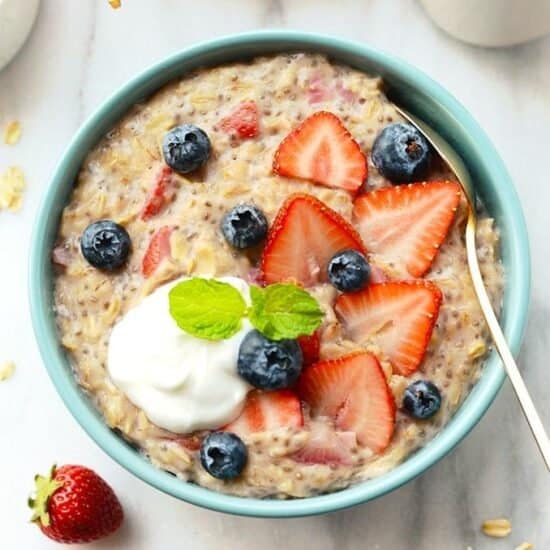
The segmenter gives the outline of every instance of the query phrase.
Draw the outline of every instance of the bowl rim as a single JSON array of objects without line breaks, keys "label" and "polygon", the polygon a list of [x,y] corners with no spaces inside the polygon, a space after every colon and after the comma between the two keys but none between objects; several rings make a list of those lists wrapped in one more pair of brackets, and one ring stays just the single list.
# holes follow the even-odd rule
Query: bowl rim
[{"label": "bowl rim", "polygon": [[32,322],[42,359],[55,386],[64,403],[81,426],[108,455],[133,474],[154,487],[181,500],[213,510],[246,516],[284,518],[320,514],[347,508],[386,494],[418,476],[452,450],[476,425],[496,396],[505,378],[505,373],[498,358],[492,356],[485,364],[483,374],[468,398],[475,392],[475,401],[459,408],[452,419],[435,438],[388,473],[334,493],[294,500],[261,499],[226,495],[183,481],[154,466],[116,435],[92,409],[85,393],[76,387],[66,359],[59,359],[59,341],[52,338],[51,287],[44,284],[50,252],[45,250],[44,237],[50,214],[56,203],[56,190],[68,185],[65,173],[72,157],[80,155],[83,143],[98,121],[108,116],[117,103],[130,109],[131,103],[124,103],[126,97],[139,88],[147,88],[148,81],[189,59],[216,51],[234,48],[257,47],[257,55],[270,53],[270,45],[275,42],[289,45],[287,51],[302,48],[334,51],[388,67],[402,78],[427,93],[460,123],[483,152],[484,166],[496,190],[508,231],[507,238],[512,251],[515,285],[507,294],[506,307],[515,313],[505,319],[504,331],[512,351],[517,355],[525,329],[530,291],[530,261],[526,226],[518,196],[503,163],[487,136],[463,106],[448,92],[424,73],[402,60],[369,45],[327,35],[291,30],[263,30],[225,36],[190,46],[154,64],[126,83],[100,105],[82,125],[64,152],[43,195],[32,233],[29,268],[29,297]]}]

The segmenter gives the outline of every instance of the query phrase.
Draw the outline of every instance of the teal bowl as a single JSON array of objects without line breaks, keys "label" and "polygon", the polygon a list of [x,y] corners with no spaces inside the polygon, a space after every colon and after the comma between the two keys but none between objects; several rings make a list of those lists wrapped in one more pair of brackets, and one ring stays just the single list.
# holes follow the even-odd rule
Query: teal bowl
[{"label": "teal bowl", "polygon": [[359,504],[381,496],[413,479],[450,452],[478,422],[501,388],[505,374],[499,358],[493,354],[487,361],[481,378],[448,425],[429,443],[389,473],[335,493],[296,500],[264,500],[223,495],[181,480],[153,466],[106,425],[91,403],[75,382],[68,360],[58,340],[52,305],[52,272],[50,256],[62,210],[68,200],[81,164],[88,151],[110,130],[132,105],[146,98],[167,82],[196,68],[244,59],[259,55],[300,50],[324,53],[333,59],[364,71],[380,75],[384,80],[391,98],[431,125],[450,142],[466,162],[480,196],[502,231],[502,256],[506,272],[506,281],[501,324],[512,352],[518,353],[526,322],[530,282],[530,263],[527,234],[522,210],[511,180],[501,160],[486,135],[465,109],[443,88],[417,69],[394,57],[364,44],[315,34],[275,30],[249,33],[221,38],[188,48],[151,67],[125,85],[98,108],[79,130],[62,157],[40,207],[32,239],[29,280],[30,304],[35,334],[45,365],[60,395],[75,418],[101,448],[126,469],[151,485],[182,500],[210,509],[247,516],[290,517],[326,513]]}]

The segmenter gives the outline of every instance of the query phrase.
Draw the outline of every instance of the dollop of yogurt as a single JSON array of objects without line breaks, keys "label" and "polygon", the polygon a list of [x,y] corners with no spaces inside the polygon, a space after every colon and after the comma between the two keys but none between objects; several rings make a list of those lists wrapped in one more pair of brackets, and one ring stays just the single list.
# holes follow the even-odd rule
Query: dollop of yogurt
[{"label": "dollop of yogurt", "polygon": [[[125,315],[113,328],[109,343],[107,368],[112,380],[126,395],[133,404],[142,409],[150,420],[157,425],[175,433],[187,433],[202,429],[215,429],[233,420],[242,409],[246,395],[251,386],[237,374],[237,363],[239,347],[244,337],[252,328],[248,320],[243,319],[241,329],[229,339],[214,341],[200,339],[185,332],[179,328],[169,312],[169,292],[180,280],[161,286]],[[249,286],[243,279],[232,277],[224,277],[217,280],[229,283],[241,293],[246,302],[250,303]]]}]

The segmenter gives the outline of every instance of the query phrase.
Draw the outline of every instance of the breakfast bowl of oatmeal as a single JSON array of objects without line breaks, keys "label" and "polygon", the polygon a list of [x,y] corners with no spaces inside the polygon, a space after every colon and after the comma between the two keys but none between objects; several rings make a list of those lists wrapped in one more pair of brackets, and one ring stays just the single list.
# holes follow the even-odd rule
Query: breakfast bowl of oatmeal
[{"label": "breakfast bowl of oatmeal", "polygon": [[525,323],[529,291],[529,253],[522,211],[506,169],[486,137],[467,112],[442,88],[411,66],[367,46],[311,34],[269,31],[223,38],[185,50],[152,67],[115,93],[81,128],[65,152],[48,189],[36,223],[31,252],[30,295],[34,327],[44,362],[60,395],[79,423],[108,454],[144,481],[180,499],[212,509],[244,515],[286,517],[328,512],[371,500],[411,480],[450,451],[480,419],[505,380],[468,275],[464,238],[467,205],[457,180],[420,133],[400,116],[394,105],[405,107],[439,131],[465,160],[480,198],[477,243],[483,277],[511,348],[518,351]]}]

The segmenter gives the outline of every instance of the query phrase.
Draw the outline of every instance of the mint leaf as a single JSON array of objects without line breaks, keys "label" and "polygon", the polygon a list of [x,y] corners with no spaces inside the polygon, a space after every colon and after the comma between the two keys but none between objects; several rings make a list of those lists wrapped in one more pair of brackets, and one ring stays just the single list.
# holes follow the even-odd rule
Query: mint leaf
[{"label": "mint leaf", "polygon": [[211,279],[191,278],[176,285],[169,291],[169,307],[170,313],[180,328],[191,335],[208,340],[219,340],[229,338],[239,331],[241,327],[241,319],[245,314],[247,306],[240,292],[230,284]]},{"label": "mint leaf", "polygon": [[316,300],[304,290],[293,284],[281,284],[272,284],[266,288],[251,286],[251,295],[252,305],[249,312],[250,323],[265,336],[273,340],[292,339],[302,335],[311,335],[320,325],[324,315]]}]

